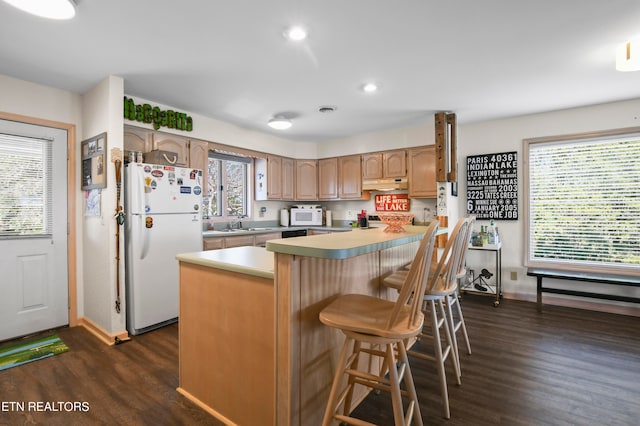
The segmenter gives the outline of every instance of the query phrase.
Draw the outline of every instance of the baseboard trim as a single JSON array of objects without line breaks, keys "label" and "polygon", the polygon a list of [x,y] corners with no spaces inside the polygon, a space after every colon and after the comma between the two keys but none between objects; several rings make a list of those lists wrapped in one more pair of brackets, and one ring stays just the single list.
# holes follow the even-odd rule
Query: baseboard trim
[{"label": "baseboard trim", "polygon": [[[586,300],[580,300],[577,298],[567,296],[563,297],[543,294],[543,311],[545,304],[572,308],[589,310],[608,313],[640,317],[640,305],[628,306],[620,304],[608,303],[602,301]],[[535,294],[529,294],[505,292],[502,296],[507,299],[526,301],[536,303],[537,297]]]},{"label": "baseboard trim", "polygon": [[105,330],[101,327],[89,319],[85,317],[79,317],[78,320],[78,325],[83,327],[86,329],[104,343],[110,346],[112,346],[118,343],[130,340],[128,333],[126,330],[116,333],[110,333]]},{"label": "baseboard trim", "polygon": [[237,426],[235,423],[223,415],[219,412],[215,410],[193,395],[181,387],[177,387],[176,391],[190,401],[226,425],[233,426]]}]

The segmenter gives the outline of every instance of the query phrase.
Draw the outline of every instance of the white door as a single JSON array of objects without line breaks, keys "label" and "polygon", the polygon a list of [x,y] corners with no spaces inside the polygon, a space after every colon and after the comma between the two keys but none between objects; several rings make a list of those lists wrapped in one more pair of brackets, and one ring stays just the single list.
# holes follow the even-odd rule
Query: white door
[{"label": "white door", "polygon": [[0,341],[68,324],[67,220],[67,134],[65,130],[4,120],[0,120],[0,212]]}]

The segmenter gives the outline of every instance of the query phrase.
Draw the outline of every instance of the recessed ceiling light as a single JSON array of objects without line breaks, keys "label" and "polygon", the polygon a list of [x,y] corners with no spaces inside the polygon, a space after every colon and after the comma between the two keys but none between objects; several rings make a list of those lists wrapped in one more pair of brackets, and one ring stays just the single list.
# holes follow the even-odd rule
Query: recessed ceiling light
[{"label": "recessed ceiling light", "polygon": [[76,5],[74,0],[3,0],[7,3],[19,9],[31,14],[45,18],[61,20],[74,18]]},{"label": "recessed ceiling light", "polygon": [[367,83],[366,83],[362,86],[362,90],[366,93],[374,93],[378,91],[379,89],[379,85],[375,83],[371,82]]},{"label": "recessed ceiling light", "polygon": [[284,117],[280,116],[276,116],[274,117],[268,121],[268,125],[272,128],[278,130],[285,130],[291,127],[292,126],[292,122],[288,119]]},{"label": "recessed ceiling light", "polygon": [[294,41],[301,41],[305,39],[306,39],[308,34],[306,29],[300,26],[292,26],[284,31],[284,36],[288,39]]}]

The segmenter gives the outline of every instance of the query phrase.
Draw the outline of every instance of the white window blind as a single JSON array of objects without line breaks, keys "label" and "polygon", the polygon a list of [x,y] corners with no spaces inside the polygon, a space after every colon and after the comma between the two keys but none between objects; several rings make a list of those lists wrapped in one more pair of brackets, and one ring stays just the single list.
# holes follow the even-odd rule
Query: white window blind
[{"label": "white window blind", "polygon": [[6,134],[0,134],[0,192],[0,237],[43,236],[50,236],[52,231],[52,185],[51,178],[52,140],[25,137]]},{"label": "white window blind", "polygon": [[640,259],[640,135],[628,135],[603,138],[529,143],[528,178],[529,197],[528,228],[529,233],[528,264],[588,271],[605,271],[623,273],[633,271],[638,272]]}]

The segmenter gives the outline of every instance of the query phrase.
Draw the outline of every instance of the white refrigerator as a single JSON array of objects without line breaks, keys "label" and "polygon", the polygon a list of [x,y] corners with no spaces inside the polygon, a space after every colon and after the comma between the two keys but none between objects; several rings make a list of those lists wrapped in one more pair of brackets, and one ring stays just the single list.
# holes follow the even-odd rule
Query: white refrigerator
[{"label": "white refrigerator", "polygon": [[179,282],[177,254],[202,250],[202,217],[201,213],[202,185],[202,171],[196,169],[140,163],[130,163],[125,166],[124,190],[125,194],[125,273],[127,329],[131,335],[143,333],[176,321],[178,316],[179,298]]}]

